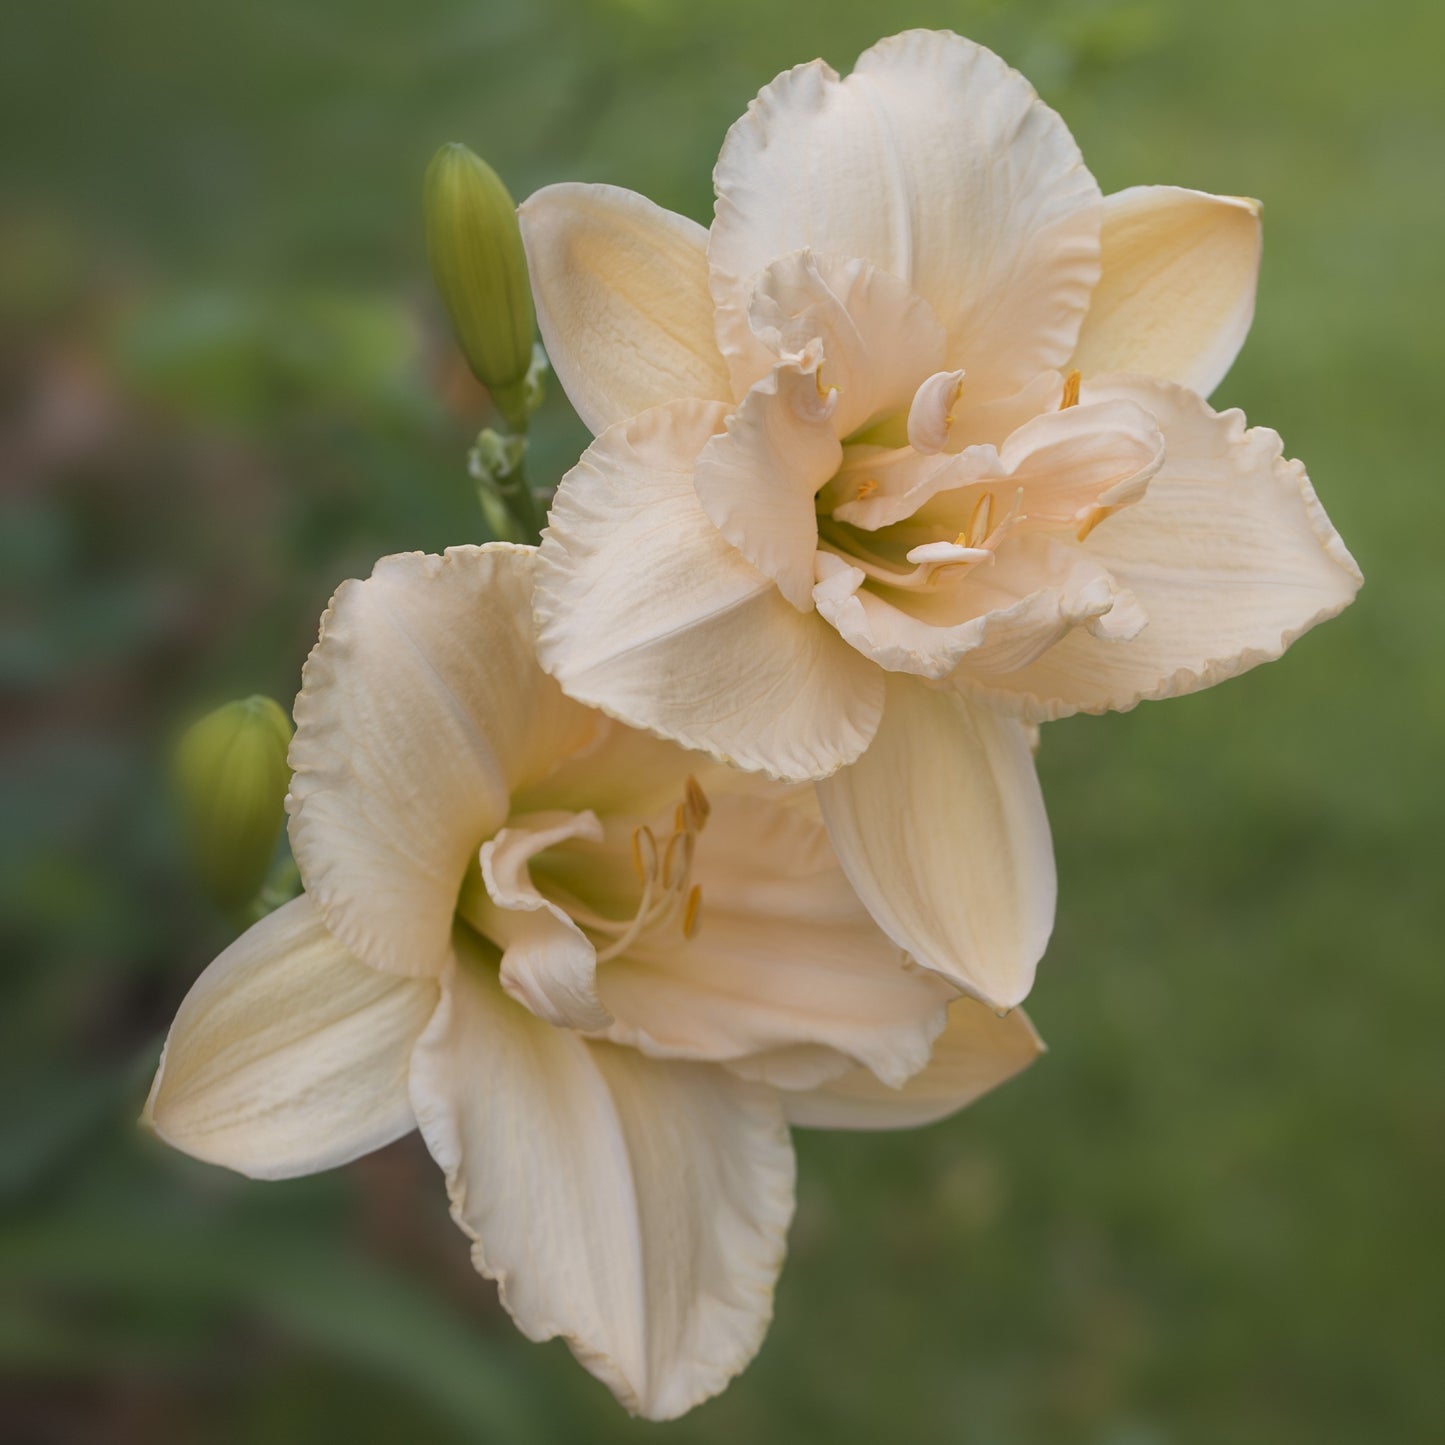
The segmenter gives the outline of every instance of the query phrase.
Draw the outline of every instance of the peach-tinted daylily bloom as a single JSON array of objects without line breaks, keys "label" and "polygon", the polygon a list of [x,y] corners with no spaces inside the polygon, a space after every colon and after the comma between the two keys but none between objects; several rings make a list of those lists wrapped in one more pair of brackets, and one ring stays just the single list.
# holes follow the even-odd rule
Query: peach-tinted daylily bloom
[{"label": "peach-tinted daylily bloom", "polygon": [[793,1204],[794,1161],[786,1126],[897,1128],[945,1116],[1028,1064],[1040,1045],[1021,1013],[1000,1019],[908,961],[871,922],[833,858],[810,788],[775,785],[626,727],[568,698],[536,665],[532,629],[532,550],[496,544],[383,559],[370,579],[338,590],[305,670],[292,752],[291,839],[307,892],[250,929],[205,971],[178,1010],[147,1105],[148,1123],[176,1148],[260,1178],[282,1178],[342,1164],[417,1127],[446,1176],[453,1214],[520,1328],[534,1340],[560,1336],[630,1410],[656,1418],[676,1416],[719,1389],[753,1356],[765,1331]]},{"label": "peach-tinted daylily bloom", "polygon": [[1252,316],[1261,232],[1254,202],[1168,187],[1138,187],[1103,199],[1064,123],[995,55],[952,34],[909,32],[874,46],[844,81],[819,61],[778,76],[728,133],[715,171],[716,215],[710,231],[616,187],[565,185],[542,189],[520,208],[541,327],[555,371],[597,439],[560,488],[540,554],[537,591],[540,659],[569,693],[629,722],[779,778],[815,778],[837,855],[876,919],[913,956],[1000,1007],[1024,997],[1053,924],[1054,863],[1027,737],[1030,723],[1194,691],[1268,660],[1351,600],[1361,578],[1297,462],[1284,460],[1278,436],[1204,402],[1239,350]]}]

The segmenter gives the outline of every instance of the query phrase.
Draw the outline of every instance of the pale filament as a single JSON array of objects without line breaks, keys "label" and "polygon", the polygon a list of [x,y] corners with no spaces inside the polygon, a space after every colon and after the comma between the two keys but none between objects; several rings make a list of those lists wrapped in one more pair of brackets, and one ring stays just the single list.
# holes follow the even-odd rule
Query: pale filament
[{"label": "pale filament", "polygon": [[707,798],[694,776],[689,775],[684,786],[684,797],[674,810],[672,831],[661,845],[651,827],[639,824],[632,833],[632,859],[643,892],[633,917],[620,921],[607,918],[579,904],[567,907],[575,922],[591,931],[612,937],[612,941],[596,953],[598,965],[620,956],[645,933],[669,923],[680,911],[682,936],[691,940],[700,928],[701,887],[690,883],[697,836],[704,828],[711,810]]}]

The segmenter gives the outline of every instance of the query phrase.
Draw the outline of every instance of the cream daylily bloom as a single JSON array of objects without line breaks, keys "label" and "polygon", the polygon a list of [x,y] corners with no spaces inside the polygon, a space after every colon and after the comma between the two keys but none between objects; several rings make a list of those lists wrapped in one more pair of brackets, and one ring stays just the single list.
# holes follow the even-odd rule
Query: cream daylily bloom
[{"label": "cream daylily bloom", "polygon": [[282,1178],[341,1164],[417,1128],[446,1176],[453,1215],[521,1330],[538,1341],[559,1335],[632,1412],[673,1417],[722,1388],[753,1356],[765,1331],[793,1204],[794,1163],[786,1123],[843,1128],[908,1127],[956,1110],[1027,1065],[1041,1046],[1021,1013],[1000,1019],[909,961],[871,921],[837,865],[809,787],[782,787],[624,726],[566,697],[534,660],[531,550],[496,544],[383,559],[370,579],[338,590],[304,673],[292,753],[291,839],[307,892],[250,929],[204,972],[178,1010],[146,1108],[147,1122],[174,1147],[260,1178]]},{"label": "cream daylily bloom", "polygon": [[548,186],[520,208],[540,324],[555,371],[597,439],[560,487],[540,553],[537,589],[540,659],[570,694],[633,724],[783,779],[816,778],[833,845],[856,888],[895,942],[963,988],[1004,1008],[1026,996],[1053,922],[1052,852],[1027,738],[1032,723],[1196,690],[1279,655],[1298,635],[1347,606],[1362,579],[1297,462],[1285,460],[1278,436],[1204,402],[1235,357],[1252,317],[1261,233],[1255,202],[1150,186],[1102,198],[1062,120],[997,56],[952,34],[909,31],[869,49],[846,80],[818,61],[778,76],[727,134],[715,172],[716,214],[710,231],[611,186]]}]

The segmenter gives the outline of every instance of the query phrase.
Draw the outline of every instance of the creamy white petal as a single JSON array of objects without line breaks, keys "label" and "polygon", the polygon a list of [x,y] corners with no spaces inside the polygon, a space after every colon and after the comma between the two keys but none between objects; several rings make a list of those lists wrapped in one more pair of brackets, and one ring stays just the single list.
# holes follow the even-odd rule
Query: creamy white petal
[{"label": "creamy white petal", "polygon": [[931,1041],[942,1027],[950,990],[937,978],[906,964],[902,950],[874,926],[838,864],[822,824],[770,799],[736,795],[719,798],[697,844],[692,874],[701,899],[691,940],[678,929],[648,935],[599,973],[600,994],[619,1021],[611,1037],[663,1056],[728,1061],[805,1044],[823,1045],[845,1054],[898,1084],[926,1063]]},{"label": "creamy white petal", "polygon": [[571,839],[602,840],[603,828],[593,812],[517,815],[479,850],[481,875],[491,907],[480,921],[470,914],[467,921],[483,923],[482,932],[503,948],[499,979],[506,991],[540,1018],[556,1026],[588,1030],[605,1029],[613,1020],[597,995],[597,956],[593,945],[564,910],[541,895],[531,879],[528,864],[537,854]]},{"label": "creamy white petal", "polygon": [[595,434],[641,411],[678,399],[727,400],[731,395],[728,373],[715,341],[704,228],[629,191],[611,186],[568,183],[544,187],[518,208],[540,328],[551,364],[580,417]]},{"label": "creamy white petal", "polygon": [[729,545],[701,510],[692,481],[696,458],[724,421],[724,407],[685,402],[654,410],[604,433],[562,481],[539,552],[536,597],[540,658],[572,696],[736,766],[798,780],[825,775],[859,755],[873,734],[881,708],[881,680],[820,618],[800,613]]},{"label": "creamy white petal", "polygon": [[911,404],[908,421],[909,443],[919,453],[960,452],[966,447],[1000,445],[1013,432],[1041,413],[1058,411],[1063,397],[1064,379],[1056,370],[1042,371],[1016,391],[1003,396],[979,398],[962,370],[935,373],[921,384]]},{"label": "creamy white petal", "polygon": [[885,715],[875,740],[859,762],[817,786],[833,846],[855,889],[877,922],[903,949],[968,993],[999,1008],[1013,1007],[1027,995],[1053,925],[1056,881],[1049,830],[1026,733],[1019,724],[965,698],[898,674],[888,674]]},{"label": "creamy white petal", "polygon": [[1207,396],[1223,378],[1241,348],[1252,321],[1261,248],[1260,208],[1256,201],[1166,186],[1139,186],[1109,196],[1104,199],[1101,239],[1101,274],[1081,330],[1073,365],[1090,377],[1102,372],[1130,372],[1175,382]]},{"label": "creamy white petal", "polygon": [[753,387],[726,425],[726,431],[708,440],[697,460],[694,482],[699,505],[726,540],[759,572],[773,581],[795,609],[812,610],[813,559],[817,544],[816,493],[837,471],[843,452],[830,420],[837,393],[823,393],[815,363],[804,366],[790,362],[776,366],[770,375]]},{"label": "creamy white petal", "polygon": [[865,53],[845,81],[819,60],[786,72],[765,88],[726,137],[714,175],[718,201],[708,249],[720,347],[731,363],[750,356],[747,306],[757,277],[778,257],[803,248],[865,259],[904,281],[930,305],[949,338],[945,366],[965,368],[994,394],[1014,389],[1071,354],[1098,270],[1099,192],[1064,124],[1023,78],[984,48],[949,33],[912,31],[884,40]]},{"label": "creamy white petal", "polygon": [[1148,623],[1130,642],[1110,642],[1075,631],[1029,666],[1006,677],[978,680],[993,700],[1039,721],[1076,712],[1130,708],[1139,701],[1196,691],[1279,656],[1294,639],[1347,606],[1361,583],[1360,572],[1324,513],[1300,462],[1284,460],[1279,436],[1266,428],[1247,429],[1241,412],[1214,413],[1195,392],[1143,378],[1105,378],[1085,386],[1085,400],[1127,398],[1151,411],[1165,436],[1166,458],[1142,499],[1099,524],[1083,548],[1135,597]]},{"label": "creamy white petal", "polygon": [[443,1002],[415,1051],[411,1086],[418,1125],[447,1179],[454,1218],[471,1239],[477,1270],[498,1282],[502,1301],[522,1331],[534,1341],[562,1336],[583,1365],[610,1387],[627,1409],[654,1419],[674,1418],[720,1389],[752,1359],[767,1327],[793,1205],[794,1159],[777,1096],[713,1066],[657,1060],[546,1025],[506,998],[480,953],[445,976]]},{"label": "creamy white petal", "polygon": [[263,1179],[285,1178],[330,1169],[387,1144],[415,1126],[406,1085],[411,1051],[432,1013],[439,995],[432,980],[404,979],[372,969],[355,959],[327,930],[304,894],[253,925],[205,970],[185,997],[169,1032],[142,1120],[170,1145],[196,1158]]},{"label": "creamy white petal", "polygon": [[948,1026],[935,1043],[930,1064],[900,1088],[889,1088],[866,1070],[860,1068],[811,1090],[782,1095],[789,1122],[794,1126],[835,1129],[874,1130],[909,1128],[931,1123],[959,1111],[1030,1065],[1043,1051],[1043,1045],[1023,1011],[1015,1010],[1001,1018],[973,999],[960,999],[950,1006]]},{"label": "creamy white petal", "polygon": [[[1108,572],[1081,549],[1039,533],[1007,540],[991,564],[975,568],[952,590],[913,592],[865,587],[866,573],[835,556],[820,554],[815,599],[818,613],[832,623],[849,644],[890,672],[910,674],[937,681],[949,677],[965,662],[974,673],[1011,672],[1031,662],[1074,628],[1114,616],[1122,591]],[[966,552],[947,543],[913,549],[911,557],[934,551]],[[1128,599],[1130,626],[1136,633],[1143,622],[1133,616],[1132,599]]]},{"label": "creamy white petal", "polygon": [[383,558],[367,582],[344,582],[321,621],[321,635],[304,668],[291,753],[290,839],[306,887],[333,934],[372,966],[414,976],[436,973],[449,955],[452,919],[460,883],[479,846],[508,817],[510,792],[546,775],[560,755],[591,734],[594,723],[536,664],[531,637],[532,548],[493,545],[452,548],[442,557],[414,553]]},{"label": "creamy white petal", "polygon": [[800,355],[817,343],[822,355],[816,383],[820,393],[834,395],[833,428],[840,438],[906,408],[917,386],[942,362],[946,347],[945,333],[929,307],[904,282],[860,258],[832,256],[804,250],[775,261],[762,275],[750,303],[750,325],[769,350],[769,365],[778,358]]}]

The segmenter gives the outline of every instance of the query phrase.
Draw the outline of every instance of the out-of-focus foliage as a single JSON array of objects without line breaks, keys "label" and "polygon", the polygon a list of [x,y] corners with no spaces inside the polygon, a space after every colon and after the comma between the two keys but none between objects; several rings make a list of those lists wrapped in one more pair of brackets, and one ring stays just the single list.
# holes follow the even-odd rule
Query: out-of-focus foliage
[{"label": "out-of-focus foliage", "polygon": [[[168,1154],[133,1128],[165,1024],[191,980],[228,937],[189,882],[163,764],[179,720],[232,695],[290,696],[329,591],[383,553],[484,537],[466,457],[486,404],[452,347],[427,277],[420,216],[421,176],[438,143],[466,140],[521,194],[557,178],[608,179],[706,220],[711,162],[724,129],[775,71],[820,52],[843,69],[877,35],[911,24],[945,24],[998,47],[1064,112],[1106,189],[1161,180],[1264,199],[1267,251],[1256,331],[1220,397],[1279,429],[1310,471],[1369,579],[1357,605],[1274,665],[1201,697],[1047,727],[1041,759],[1064,879],[1059,928],[1031,1007],[1054,1052],[971,1114],[912,1136],[803,1136],[800,1208],[771,1336],[757,1364],[721,1399],[666,1430],[677,1442],[952,1441],[1010,1445],[1337,1445],[1445,1437],[1440,1377],[1442,907],[1437,858],[1445,713],[1439,453],[1444,10],[1420,0],[1370,7],[1334,0],[1085,0],[798,4],[695,0],[249,0],[60,0],[11,10],[0,58],[4,185],[0,230],[0,681],[6,698],[0,836],[0,1436],[25,1442],[628,1441],[648,1438],[564,1354],[516,1336],[446,1217],[441,1180],[413,1140],[326,1179],[256,1185]],[[555,386],[534,425],[533,477],[557,477],[584,437]]]}]

